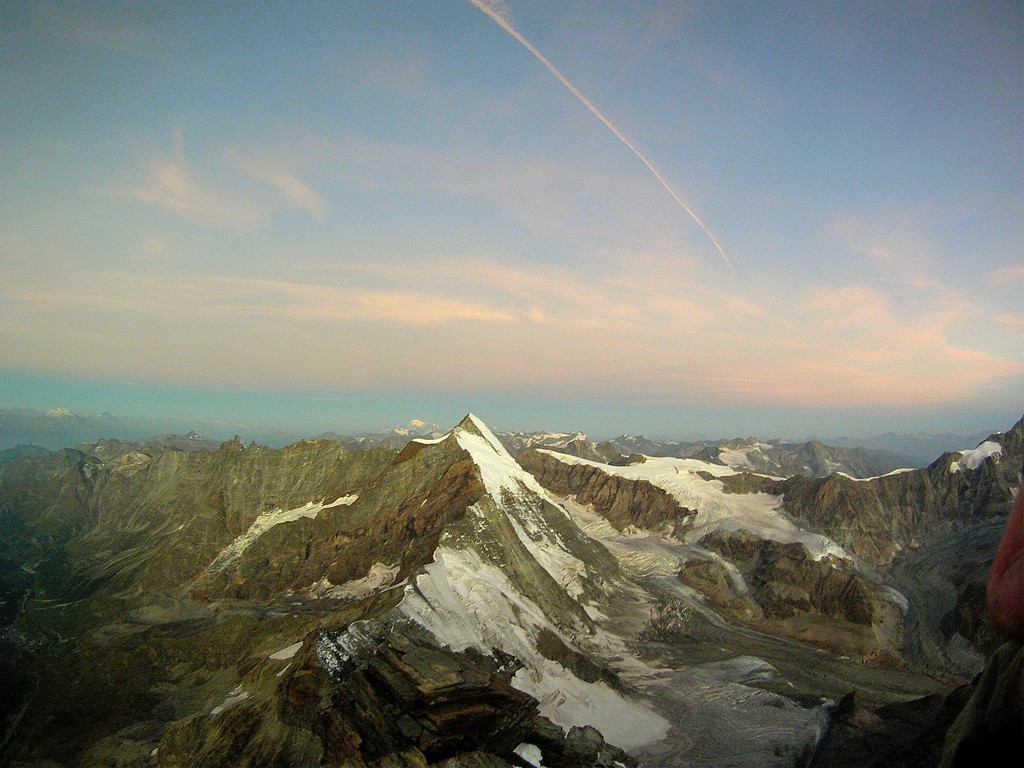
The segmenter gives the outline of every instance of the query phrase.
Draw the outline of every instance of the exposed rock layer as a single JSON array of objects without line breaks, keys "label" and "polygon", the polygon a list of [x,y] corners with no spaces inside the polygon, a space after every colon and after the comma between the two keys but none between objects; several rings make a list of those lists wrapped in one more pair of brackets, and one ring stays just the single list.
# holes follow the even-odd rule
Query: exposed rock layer
[{"label": "exposed rock layer", "polygon": [[668,493],[646,481],[634,481],[608,474],[593,466],[565,463],[535,450],[528,450],[516,457],[524,469],[532,473],[545,488],[560,496],[574,496],[579,503],[594,505],[595,510],[620,531],[630,525],[656,531],[668,523],[678,535],[684,533],[694,512],[683,507]]}]

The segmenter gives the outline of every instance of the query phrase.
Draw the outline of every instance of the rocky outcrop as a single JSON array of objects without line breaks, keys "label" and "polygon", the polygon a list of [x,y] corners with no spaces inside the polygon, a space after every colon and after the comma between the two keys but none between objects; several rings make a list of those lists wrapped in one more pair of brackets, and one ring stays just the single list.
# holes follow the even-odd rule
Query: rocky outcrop
[{"label": "rocky outcrop", "polygon": [[595,444],[584,436],[579,436],[560,448],[553,448],[553,450],[593,461],[604,463],[621,463],[626,459],[614,447],[607,443]]},{"label": "rocky outcrop", "polygon": [[235,599],[264,601],[323,584],[322,594],[329,599],[332,587],[368,577],[376,563],[395,570],[389,582],[398,584],[431,560],[443,530],[480,498],[484,490],[473,464],[456,448],[441,446],[390,462],[369,482],[346,487],[356,499],[350,504],[326,508],[311,518],[300,518],[287,525],[276,525],[263,534],[236,560],[220,570],[211,566],[198,576],[192,587],[194,594],[208,600],[225,596]]},{"label": "rocky outcrop", "polygon": [[742,576],[747,592],[740,594],[721,566],[714,562],[688,561],[680,572],[680,579],[705,594],[723,614],[739,622],[760,627],[838,652],[863,656],[897,658],[902,640],[902,611],[879,583],[857,572],[851,563],[830,556],[819,560],[813,559],[802,544],[766,540],[744,531],[720,531],[703,538],[701,544],[733,564]]},{"label": "rocky outcrop", "polygon": [[543,449],[604,463],[623,464],[624,458],[613,444],[606,442],[596,444],[583,433],[515,432],[500,431],[495,433],[508,452],[517,457],[525,451]]},{"label": "rocky outcrop", "polygon": [[971,688],[963,685],[946,696],[935,694],[903,702],[874,707],[864,706],[857,694],[851,693],[839,700],[833,709],[833,714],[828,732],[824,735],[809,764],[815,768],[929,768],[939,765],[946,733],[970,696]]},{"label": "rocky outcrop", "polygon": [[1000,765],[1019,747],[1022,721],[1021,681],[1024,665],[1024,652],[1019,639],[1003,644],[990,658],[984,670],[968,685],[959,686],[945,695],[935,694],[922,698],[873,707],[863,705],[856,693],[851,693],[841,699],[833,709],[830,725],[808,765],[835,768],[856,767],[914,768],[987,765]]},{"label": "rocky outcrop", "polygon": [[859,478],[876,476],[909,466],[907,458],[887,453],[857,448],[852,449],[829,446],[815,440],[803,443],[791,444],[772,442],[759,451],[748,451],[744,453],[745,461],[741,465],[754,471],[785,477],[800,475],[815,477],[825,477],[840,472]]},{"label": "rocky outcrop", "polygon": [[[476,652],[456,653],[436,646],[429,638],[408,628],[404,631],[385,631],[366,655],[340,658],[336,655],[318,659],[315,653],[298,662],[299,669],[291,675],[284,691],[283,717],[292,723],[311,725],[324,746],[324,758],[330,762],[375,761],[391,754],[417,750],[433,763],[459,753],[484,750],[508,758],[524,738],[530,722],[537,716],[536,701],[510,685],[517,666],[513,659],[499,660]],[[329,645],[330,639],[318,640]]]},{"label": "rocky outcrop", "polygon": [[160,747],[160,765],[269,765],[316,766],[324,763],[363,766],[382,764],[432,764],[465,752],[484,751],[509,758],[537,715],[536,700],[510,686],[515,664],[503,668],[497,660],[481,654],[455,653],[438,647],[414,628],[396,632],[379,623],[372,646],[356,657],[318,657],[317,647],[331,642],[320,629],[306,644],[267,702],[243,702],[211,719],[206,713],[171,726]]},{"label": "rocky outcrop", "polygon": [[667,525],[671,526],[675,535],[682,535],[689,528],[690,520],[695,512],[681,506],[670,494],[648,482],[630,480],[609,474],[594,466],[566,463],[538,451],[529,450],[516,457],[523,468],[533,474],[543,486],[556,495],[574,496],[580,504],[592,504],[595,510],[620,531],[631,525],[655,531]]},{"label": "rocky outcrop", "polygon": [[23,444],[19,444],[11,448],[0,450],[0,465],[19,458],[40,458],[51,452],[46,449],[39,446]]},{"label": "rocky outcrop", "polygon": [[0,491],[4,518],[17,524],[38,547],[47,593],[55,597],[81,594],[87,589],[114,579],[148,589],[169,589],[199,575],[225,547],[246,531],[258,516],[276,508],[291,509],[313,501],[330,501],[371,481],[388,467],[394,454],[379,451],[355,454],[336,443],[305,441],[277,451],[259,446],[244,448],[239,441],[228,441],[216,452],[162,449],[149,453],[136,450],[114,453],[109,462],[80,451],[59,451],[38,462],[18,461],[0,466]]},{"label": "rocky outcrop", "polygon": [[[390,766],[488,766],[521,765],[515,751],[524,742],[540,748],[545,764],[573,768],[634,762],[620,750],[609,746],[595,729],[576,728],[567,734],[538,713],[537,700],[510,684],[519,664],[510,657],[486,655],[474,651],[456,652],[437,646],[430,636],[414,626],[372,621],[335,631],[321,630],[311,634],[282,677],[265,696],[257,692],[212,717],[206,712],[170,725],[158,750],[159,765],[317,766],[327,764],[367,768]],[[358,647],[352,641],[353,631],[359,636]]]}]

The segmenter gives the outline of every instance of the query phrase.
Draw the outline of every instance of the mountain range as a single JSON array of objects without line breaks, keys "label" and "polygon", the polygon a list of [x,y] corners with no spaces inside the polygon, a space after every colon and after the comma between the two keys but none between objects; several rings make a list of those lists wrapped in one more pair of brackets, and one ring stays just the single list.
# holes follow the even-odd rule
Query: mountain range
[{"label": "mountain range", "polygon": [[[868,438],[813,438],[803,441],[761,440],[753,437],[715,440],[704,439],[685,441],[625,435],[595,443],[599,455],[613,459],[617,453],[626,456],[636,453],[655,456],[699,457],[700,452],[761,449],[769,455],[780,451],[789,454],[805,449],[812,473],[829,474],[829,462],[836,462],[835,456],[814,458],[815,453],[835,454],[838,450],[849,474],[868,476],[900,467],[924,467],[942,453],[977,445],[988,433],[954,434],[886,434]],[[78,414],[63,406],[40,410],[21,408],[0,408],[0,452],[22,445],[32,445],[52,450],[109,439],[127,441],[148,440],[154,434],[200,433],[215,446],[238,432],[248,443],[254,441],[273,447],[281,447],[312,436],[299,431],[199,419],[188,422],[182,419],[125,417],[104,412],[90,415]],[[409,438],[438,436],[447,431],[438,425],[414,419],[406,424],[378,432],[344,433],[324,430],[316,438],[335,440],[355,449],[382,447],[400,449]],[[494,430],[513,456],[529,447],[567,448],[570,453],[592,440],[582,432],[565,433]],[[783,472],[805,470],[798,466],[783,468]]]},{"label": "mountain range", "polygon": [[419,423],[390,443],[368,436],[356,445],[333,439],[304,440],[276,450],[236,438],[215,446],[194,434],[131,442],[107,439],[63,450],[23,449],[0,456],[0,653],[6,765],[486,766],[705,765],[832,765],[868,754],[898,766],[941,748],[942,727],[997,643],[983,620],[984,580],[1024,467],[1024,420],[967,451],[944,453],[923,469],[899,469],[866,452],[750,440],[667,447],[627,439],[594,445],[583,434],[495,433],[471,413],[450,431]]}]

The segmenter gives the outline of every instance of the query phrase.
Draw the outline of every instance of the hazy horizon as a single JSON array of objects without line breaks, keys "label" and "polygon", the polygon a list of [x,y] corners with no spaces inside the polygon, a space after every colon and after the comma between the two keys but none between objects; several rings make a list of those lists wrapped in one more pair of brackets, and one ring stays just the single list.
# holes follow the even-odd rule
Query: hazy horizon
[{"label": "hazy horizon", "polygon": [[936,8],[915,2],[875,5],[783,3],[424,3],[395,1],[305,7],[83,3],[6,4],[0,12],[0,406],[119,412],[339,430],[375,430],[416,417],[448,426],[470,409],[497,428],[583,430],[600,437],[621,434],[800,437],[1007,428],[1024,405],[1024,38],[1024,7],[1018,2]]},{"label": "hazy horizon", "polygon": [[[148,386],[125,387],[123,383],[76,381],[71,387],[66,380],[21,376],[0,402],[0,409],[41,412],[63,408],[84,419],[102,414],[136,424],[136,434],[141,437],[165,430],[182,434],[193,429],[205,437],[226,438],[237,433],[250,440],[275,435],[280,438],[313,437],[330,431],[344,435],[386,431],[418,419],[447,431],[471,411],[495,429],[514,431],[584,432],[595,441],[631,434],[660,439],[725,439],[749,437],[791,440],[842,438],[863,439],[887,435],[975,435],[1007,430],[1021,418],[1023,411],[988,412],[860,413],[845,411],[765,411],[757,409],[670,410],[608,404],[603,409],[566,400],[534,401],[490,395],[463,398],[387,397],[377,393],[302,393],[242,391],[201,391]],[[147,424],[157,431],[146,432]]]}]

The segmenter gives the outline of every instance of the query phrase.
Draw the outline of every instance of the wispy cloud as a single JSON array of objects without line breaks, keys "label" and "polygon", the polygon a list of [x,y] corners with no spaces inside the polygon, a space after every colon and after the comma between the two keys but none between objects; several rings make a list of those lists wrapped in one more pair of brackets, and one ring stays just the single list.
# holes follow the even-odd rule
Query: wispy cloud
[{"label": "wispy cloud", "polygon": [[866,322],[884,320],[888,318],[890,311],[887,298],[877,290],[861,286],[848,286],[837,289],[816,291],[811,295],[806,308],[819,318],[825,327],[832,329],[837,328],[862,328]]},{"label": "wispy cloud", "polygon": [[155,156],[148,161],[146,178],[141,182],[129,185],[122,190],[122,194],[146,204],[154,206],[187,218],[201,225],[238,231],[251,231],[263,222],[263,213],[255,203],[237,194],[201,180],[192,170],[185,156],[183,134],[180,128],[175,130],[175,153]]},{"label": "wispy cloud", "polygon": [[208,382],[239,382],[252,375],[279,387],[318,381],[340,387],[389,385],[502,391],[523,386],[533,391],[667,402],[849,406],[888,406],[956,403],[1024,375],[1024,360],[985,348],[983,334],[970,332],[991,320],[971,304],[945,294],[907,305],[877,287],[855,284],[807,289],[797,300],[764,286],[742,289],[711,285],[700,268],[677,269],[671,257],[644,256],[636,266],[625,254],[587,275],[566,266],[448,255],[409,266],[362,262],[324,279],[297,280],[187,272],[150,275],[112,271],[0,288],[0,317],[11,362],[34,366],[58,353],[82,372],[97,360],[122,375],[185,376]]},{"label": "wispy cloud", "polygon": [[[706,260],[711,246],[679,212],[671,197],[654,192],[654,185],[648,176],[540,153],[524,156],[478,146],[461,146],[454,150],[345,132],[329,136],[308,136],[302,141],[303,163],[315,163],[320,174],[330,174],[332,181],[373,195],[398,194],[406,204],[410,195],[418,195],[435,205],[440,197],[450,198],[452,211],[490,206],[532,234],[553,242],[594,249],[630,245],[635,249],[647,239],[661,238],[668,232],[691,243],[688,250]],[[490,237],[490,228],[480,226],[481,236]]]},{"label": "wispy cloud", "polygon": [[872,287],[853,285],[811,291],[798,310],[807,338],[813,343],[813,353],[796,356],[809,389],[818,389],[817,397],[826,397],[827,388],[832,388],[831,402],[895,405],[901,402],[935,404],[970,397],[977,391],[1024,374],[1024,360],[1009,358],[963,343],[961,331],[983,321],[983,314],[977,307],[950,293],[932,294],[913,302],[895,301],[892,296]]},{"label": "wispy cloud", "polygon": [[860,260],[861,267],[880,273],[889,281],[911,285],[937,287],[938,283],[934,273],[940,256],[938,241],[929,232],[921,212],[912,210],[889,211],[841,212],[834,217],[829,226],[829,232],[851,255]]},{"label": "wispy cloud", "polygon": [[438,293],[398,290],[388,291],[194,273],[159,276],[107,271],[98,279],[68,287],[40,287],[13,293],[11,298],[32,314],[48,313],[50,307],[65,306],[116,314],[124,313],[177,320],[193,317],[250,319],[283,318],[320,324],[336,320],[358,320],[424,326],[463,321],[490,323],[508,323],[516,319],[509,312],[481,301],[461,300]]},{"label": "wispy cloud", "polygon": [[985,274],[985,279],[990,282],[995,284],[1016,283],[1024,283],[1024,264],[1012,265],[991,271]]},{"label": "wispy cloud", "polygon": [[327,215],[328,207],[324,199],[309,187],[298,175],[279,159],[265,157],[261,158],[245,157],[233,153],[230,158],[233,165],[249,177],[274,188],[283,196],[290,206],[301,210],[318,219],[322,219]]},{"label": "wispy cloud", "polygon": [[298,320],[313,320],[317,321],[355,319],[413,325],[434,325],[459,321],[490,323],[506,323],[515,320],[509,312],[481,301],[464,300],[437,293],[402,290],[367,290],[355,287],[342,287],[278,281],[244,279],[210,276],[214,283],[229,290],[233,289],[245,294],[257,293],[261,296],[258,304],[238,305],[238,312],[291,317]]},{"label": "wispy cloud", "polygon": [[10,284],[0,287],[0,324],[5,340],[5,359],[11,365],[50,370],[57,359],[65,372],[171,381],[184,374],[192,384],[231,384],[255,379],[270,384],[376,387],[389,384],[441,386],[446,379],[455,385],[474,377],[481,382],[501,365],[508,336],[499,330],[516,324],[514,313],[486,301],[452,297],[430,291],[379,290],[191,273],[156,275],[109,271],[20,286]]},{"label": "wispy cloud", "polygon": [[994,322],[1013,328],[1024,330],[1024,314],[1003,313],[993,317]]}]

